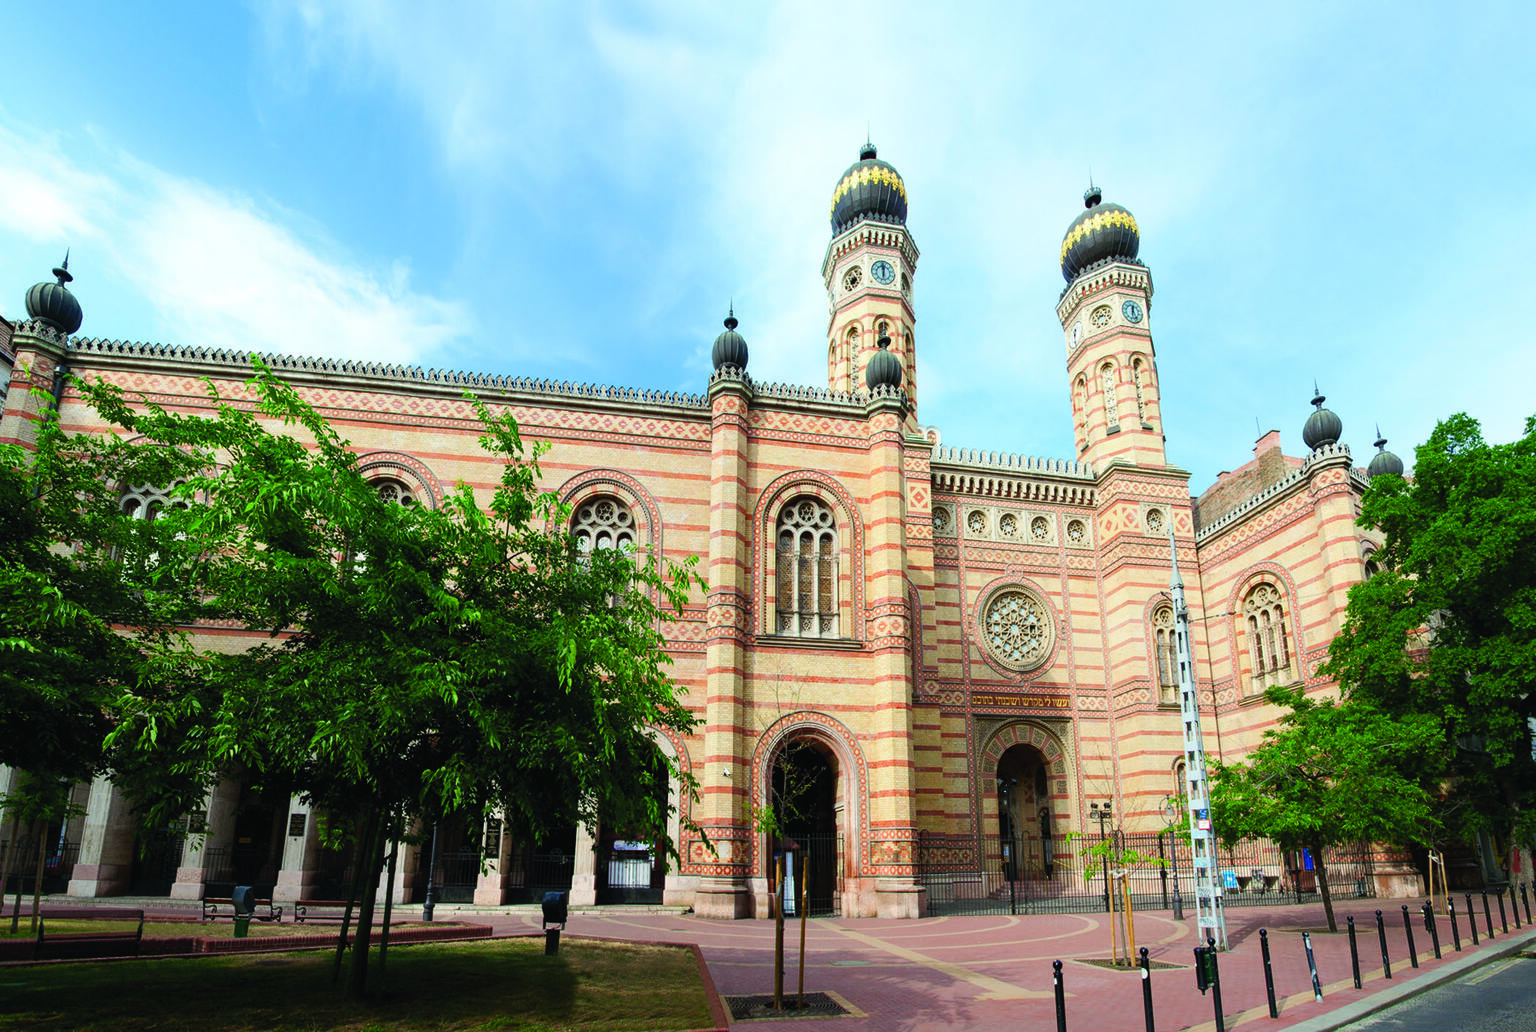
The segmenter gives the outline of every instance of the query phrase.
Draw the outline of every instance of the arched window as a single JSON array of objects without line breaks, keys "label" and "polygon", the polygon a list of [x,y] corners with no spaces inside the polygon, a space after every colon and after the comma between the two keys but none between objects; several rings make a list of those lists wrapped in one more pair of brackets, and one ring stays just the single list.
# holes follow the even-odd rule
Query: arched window
[{"label": "arched window", "polygon": [[1142,360],[1138,358],[1132,362],[1132,372],[1137,414],[1140,421],[1145,422],[1146,418],[1144,395],[1144,366]]},{"label": "arched window", "polygon": [[1107,427],[1110,432],[1118,430],[1119,426],[1118,404],[1116,392],[1117,386],[1117,379],[1114,366],[1107,362],[1101,369],[1101,379],[1104,396]]},{"label": "arched window", "polygon": [[573,532],[581,551],[586,552],[606,548],[632,550],[636,543],[636,526],[633,514],[626,504],[614,496],[604,495],[587,499],[576,510],[573,520]]},{"label": "arched window", "polygon": [[1179,676],[1175,632],[1175,621],[1172,606],[1162,605],[1155,610],[1152,617],[1159,702],[1163,704],[1179,702]]},{"label": "arched window", "polygon": [[386,502],[408,507],[416,505],[417,499],[414,490],[401,480],[390,478],[382,478],[370,482]]},{"label": "arched window", "polygon": [[838,601],[839,573],[839,552],[835,517],[831,509],[819,499],[809,496],[799,496],[780,510],[777,528],[776,571],[776,633],[788,636],[811,638],[830,638],[839,636]]},{"label": "arched window", "polygon": [[124,490],[120,499],[120,507],[131,519],[153,521],[167,508],[186,508],[186,502],[181,500],[171,500],[170,491],[182,482],[178,481],[169,487],[162,488],[150,485],[134,485]]},{"label": "arched window", "polygon": [[1269,583],[1262,583],[1251,590],[1245,600],[1243,610],[1246,622],[1252,667],[1251,690],[1256,693],[1272,685],[1286,683],[1291,677],[1290,651],[1287,640],[1284,603],[1285,599],[1279,588]]}]

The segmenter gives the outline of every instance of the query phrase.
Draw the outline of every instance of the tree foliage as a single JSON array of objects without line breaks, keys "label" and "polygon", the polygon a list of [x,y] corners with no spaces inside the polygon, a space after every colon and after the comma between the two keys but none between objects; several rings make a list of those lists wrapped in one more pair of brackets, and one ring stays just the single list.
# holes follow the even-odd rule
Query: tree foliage
[{"label": "tree foliage", "polygon": [[1327,670],[1351,697],[1369,702],[1394,715],[1431,717],[1441,733],[1423,759],[1445,782],[1440,815],[1452,832],[1465,839],[1488,830],[1504,841],[1512,831],[1529,843],[1536,835],[1536,764],[1532,760],[1530,721],[1536,714],[1533,673],[1536,669],[1536,418],[1527,422],[1524,436],[1510,444],[1488,445],[1475,419],[1460,413],[1443,421],[1417,451],[1412,481],[1391,475],[1374,477],[1364,499],[1361,524],[1383,531],[1385,541],[1374,557],[1381,573],[1351,590],[1345,627],[1333,644]]},{"label": "tree foliage", "polygon": [[1436,833],[1431,794],[1416,771],[1421,757],[1436,747],[1439,732],[1433,720],[1424,715],[1391,716],[1362,700],[1338,701],[1306,697],[1302,689],[1274,687],[1265,692],[1268,701],[1289,710],[1243,763],[1213,765],[1211,801],[1216,830],[1228,849],[1244,838],[1269,838],[1286,851],[1309,849],[1314,859],[1331,931],[1335,926],[1325,864],[1326,848],[1359,842],[1423,843]]},{"label": "tree foliage", "polygon": [[[650,789],[658,755],[647,728],[687,733],[694,721],[666,673],[661,626],[699,583],[688,565],[669,565],[653,555],[578,550],[556,497],[537,488],[538,469],[510,415],[494,416],[481,405],[482,446],[500,462],[501,478],[485,505],[462,483],[437,506],[392,504],[365,477],[351,446],[289,386],[258,365],[252,406],[221,402],[214,417],[183,415],[129,401],[103,384],[87,388],[93,405],[123,430],[207,460],[175,490],[187,504],[163,518],[178,542],[196,544],[165,557],[153,578],[197,593],[209,615],[262,636],[253,647],[201,654],[180,677],[125,688],[116,702],[111,758],[116,776],[148,802],[152,822],[195,808],[209,785],[232,775],[269,790],[296,791],[329,813],[354,819],[361,884],[376,882],[387,839],[420,822],[461,815],[476,830],[484,813],[501,810],[511,835],[531,840],[574,822],[610,821],[637,837],[666,838],[666,804]],[[364,895],[351,989],[362,992],[372,892]]]}]

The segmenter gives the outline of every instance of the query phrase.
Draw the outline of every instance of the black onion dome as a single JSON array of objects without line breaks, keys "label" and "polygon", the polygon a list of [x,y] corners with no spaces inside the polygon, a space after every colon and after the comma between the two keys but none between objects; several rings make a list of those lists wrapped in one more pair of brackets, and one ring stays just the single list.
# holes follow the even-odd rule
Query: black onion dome
[{"label": "black onion dome", "polygon": [[1321,447],[1336,444],[1342,433],[1342,420],[1334,413],[1322,406],[1326,399],[1315,389],[1313,402],[1315,409],[1305,422],[1302,433],[1303,439],[1307,447],[1315,451]]},{"label": "black onion dome", "polygon": [[859,161],[849,167],[840,177],[832,197],[831,208],[831,223],[833,234],[838,233],[865,219],[905,225],[908,209],[908,200],[904,182],[894,167],[878,158],[875,146],[867,141],[860,150]]},{"label": "black onion dome", "polygon": [[716,337],[712,349],[712,362],[716,371],[725,366],[731,366],[739,370],[745,370],[748,359],[748,348],[744,337],[735,330],[739,324],[732,309],[724,322],[725,330]]},{"label": "black onion dome", "polygon": [[25,306],[30,318],[45,323],[66,336],[77,331],[82,323],[82,311],[78,301],[65,285],[74,279],[68,271],[68,253],[62,265],[51,270],[58,281],[53,283],[41,282],[31,287],[25,295]]},{"label": "black onion dome", "polygon": [[887,335],[882,335],[877,341],[879,349],[870,359],[866,367],[865,377],[867,385],[871,392],[881,387],[900,388],[903,375],[903,370],[899,359],[888,350],[892,339]]},{"label": "black onion dome", "polygon": [[1374,443],[1378,450],[1377,454],[1372,457],[1367,469],[1368,474],[1372,477],[1385,474],[1389,475],[1402,476],[1404,471],[1404,464],[1400,457],[1386,449],[1387,440],[1381,435],[1378,426],[1377,433],[1377,439]]},{"label": "black onion dome", "polygon": [[1060,267],[1065,280],[1070,284],[1082,270],[1098,262],[1110,259],[1136,260],[1139,250],[1139,230],[1133,215],[1121,205],[1102,203],[1102,192],[1096,187],[1090,187],[1084,194],[1085,210],[1072,222],[1064,236],[1061,248]]}]

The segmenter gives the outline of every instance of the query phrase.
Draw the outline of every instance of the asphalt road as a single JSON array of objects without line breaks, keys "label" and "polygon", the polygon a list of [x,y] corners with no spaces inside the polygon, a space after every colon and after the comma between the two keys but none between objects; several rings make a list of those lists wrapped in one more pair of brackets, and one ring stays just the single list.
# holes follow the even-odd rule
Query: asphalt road
[{"label": "asphalt road", "polygon": [[1474,971],[1466,977],[1429,990],[1385,1011],[1346,1026],[1349,1032],[1536,1032],[1536,958],[1515,955]]}]

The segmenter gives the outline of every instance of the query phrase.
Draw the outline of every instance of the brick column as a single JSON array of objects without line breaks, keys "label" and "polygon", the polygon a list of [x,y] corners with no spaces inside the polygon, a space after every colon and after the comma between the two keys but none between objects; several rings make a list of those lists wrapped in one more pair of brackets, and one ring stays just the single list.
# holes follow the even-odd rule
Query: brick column
[{"label": "brick column", "polygon": [[232,844],[234,813],[240,794],[241,786],[238,781],[225,780],[211,789],[204,802],[205,814],[200,828],[192,828],[183,843],[183,854],[170,895],[174,899],[202,899],[205,895],[209,872],[209,848],[227,847]]},{"label": "brick column", "polygon": [[913,876],[917,836],[915,768],[913,758],[912,683],[908,672],[912,629],[907,610],[906,579],[905,477],[903,468],[905,396],[898,388],[876,387],[867,410],[869,467],[867,523],[868,647],[873,661],[871,698],[876,707],[873,739],[864,744],[870,775],[868,866],[875,879],[875,910],[880,917],[922,917],[926,911],[925,892]]},{"label": "brick column", "polygon": [[710,525],[708,581],[706,698],[703,753],[697,821],[707,831],[718,852],[712,857],[700,843],[687,843],[685,857],[690,867],[701,872],[693,906],[700,916],[731,919],[749,916],[752,906],[747,884],[751,829],[746,808],[750,777],[741,706],[744,690],[745,639],[750,586],[747,478],[748,419],[751,389],[745,376],[728,366],[713,374],[709,388],[712,414],[711,441]]},{"label": "brick column", "polygon": [[68,895],[91,897],[116,894],[126,890],[131,880],[134,843],[134,825],[130,804],[105,777],[98,777],[92,783],[82,835],[80,854],[67,889]]},{"label": "brick column", "polygon": [[495,849],[487,849],[488,859],[479,876],[474,895],[474,903],[478,905],[500,905],[506,901],[506,872],[510,857],[510,843],[503,829],[503,815],[498,810],[486,819],[486,836],[490,836],[494,830],[496,842],[485,842]]},{"label": "brick column", "polygon": [[[283,859],[274,890],[274,902],[289,903],[307,896],[320,875],[317,866],[320,849],[318,819],[309,804],[302,802],[298,795],[289,798],[288,819],[283,829],[284,837]],[[302,834],[293,834],[298,817],[302,817]]]},{"label": "brick column", "polygon": [[576,830],[572,881],[568,903],[572,906],[592,906],[596,904],[595,894],[596,872],[596,842],[589,828],[584,824],[579,824]]}]

